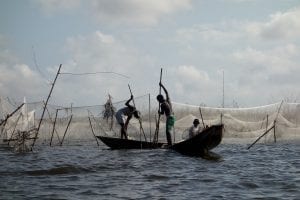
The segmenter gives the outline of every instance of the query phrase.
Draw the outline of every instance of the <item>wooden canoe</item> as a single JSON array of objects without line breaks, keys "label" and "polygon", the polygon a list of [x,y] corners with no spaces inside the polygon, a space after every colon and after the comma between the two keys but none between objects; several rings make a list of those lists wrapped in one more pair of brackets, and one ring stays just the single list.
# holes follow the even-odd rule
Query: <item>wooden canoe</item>
[{"label": "wooden canoe", "polygon": [[124,139],[112,137],[99,136],[95,136],[99,139],[105,144],[112,149],[146,149],[163,148],[161,147],[165,144],[163,143],[156,143],[143,141],[128,139]]},{"label": "wooden canoe", "polygon": [[210,127],[203,130],[203,131],[189,139],[177,143],[171,146],[170,149],[172,149],[183,154],[189,155],[200,156],[206,155],[208,151],[214,148],[219,145],[222,139],[223,131],[223,124],[219,125],[214,125]]},{"label": "wooden canoe", "polygon": [[112,149],[148,149],[163,148],[167,148],[172,149],[183,154],[189,155],[200,156],[204,155],[210,150],[219,145],[222,139],[223,131],[223,124],[221,125],[214,125],[210,127],[205,129],[201,132],[193,137],[183,141],[176,143],[170,147],[165,143],[156,143],[136,140],[102,136],[95,136],[99,139],[106,145]]}]

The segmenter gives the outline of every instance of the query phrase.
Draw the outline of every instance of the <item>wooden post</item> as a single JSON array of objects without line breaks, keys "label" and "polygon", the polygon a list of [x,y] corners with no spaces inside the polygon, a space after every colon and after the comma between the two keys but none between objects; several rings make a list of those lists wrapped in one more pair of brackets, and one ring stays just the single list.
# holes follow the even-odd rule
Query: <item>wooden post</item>
[{"label": "wooden post", "polygon": [[221,116],[221,125],[223,122],[222,123],[223,118],[223,114],[222,112],[220,118]]},{"label": "wooden post", "polygon": [[202,114],[201,107],[199,105],[199,109],[202,122],[203,126],[203,129],[205,129],[205,126]]},{"label": "wooden post", "polygon": [[276,136],[275,132],[276,128],[276,121],[274,121],[274,143],[276,143]]},{"label": "wooden post", "polygon": [[1,125],[6,124],[7,120],[12,116],[21,108],[22,108],[22,106],[26,103],[23,103],[18,107],[11,113],[7,115],[5,119],[0,122],[0,126],[3,126]]},{"label": "wooden post", "polygon": [[72,114],[71,116],[67,126],[62,139],[60,145],[61,146],[62,146],[64,139],[70,124],[73,116]]},{"label": "wooden post", "polygon": [[60,74],[60,69],[61,71],[62,64],[60,64],[60,65],[55,78],[49,93],[44,107],[41,118],[39,122],[37,130],[32,144],[31,149],[32,151],[33,149],[33,148],[35,144],[37,138],[41,125],[45,112],[46,108],[52,92],[57,79],[59,74]]},{"label": "wooden post", "polygon": [[[267,132],[268,124],[268,116],[267,114],[266,121],[266,130]],[[266,142],[266,136],[265,138],[265,144]]]},{"label": "wooden post", "polygon": [[151,132],[152,132],[151,127],[151,112],[150,114],[151,110],[151,105],[150,92],[149,94],[148,97],[149,95],[148,101],[149,99],[149,105],[148,109],[149,117],[149,125],[150,139],[150,143],[151,141],[151,137],[152,139]]},{"label": "wooden post", "polygon": [[96,141],[98,146],[99,146],[99,144],[96,136],[93,129],[90,117],[88,117],[90,126],[94,137]]},{"label": "wooden post", "polygon": [[[57,117],[58,113],[58,109],[56,109],[56,113],[54,121],[53,126],[51,137],[50,142],[50,147],[52,145],[53,135],[54,135],[54,131],[56,131],[55,128]],[[60,144],[60,140],[59,137],[58,138]],[[58,134],[56,135],[58,136]]]},{"label": "wooden post", "polygon": [[249,149],[258,141],[264,136],[271,130],[276,126],[274,125],[271,127],[266,131],[264,132],[266,133],[264,133],[258,138],[249,146],[248,147],[247,149]]},{"label": "wooden post", "polygon": [[22,113],[20,113],[15,123],[15,125],[12,133],[9,139],[8,144],[9,145],[11,140],[12,140],[17,126],[18,122],[20,119],[22,115]]}]

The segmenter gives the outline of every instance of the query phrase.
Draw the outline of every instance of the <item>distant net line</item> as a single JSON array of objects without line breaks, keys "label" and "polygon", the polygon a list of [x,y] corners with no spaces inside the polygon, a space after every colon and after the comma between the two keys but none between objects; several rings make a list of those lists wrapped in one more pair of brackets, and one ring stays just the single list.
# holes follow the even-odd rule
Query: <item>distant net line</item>
[{"label": "distant net line", "polygon": [[63,72],[59,74],[72,75],[80,76],[87,75],[102,74],[114,74],[130,79],[130,77],[123,74],[118,73],[114,72],[94,72],[78,73]]}]

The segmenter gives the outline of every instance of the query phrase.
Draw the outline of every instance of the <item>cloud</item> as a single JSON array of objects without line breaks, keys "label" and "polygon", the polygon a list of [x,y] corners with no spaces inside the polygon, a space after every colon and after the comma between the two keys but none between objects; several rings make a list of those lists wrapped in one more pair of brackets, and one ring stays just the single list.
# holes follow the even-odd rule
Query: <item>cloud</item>
[{"label": "cloud", "polygon": [[162,16],[171,14],[177,11],[190,8],[190,0],[155,0],[149,1],[129,0],[125,1],[121,0],[94,0],[93,3],[93,12],[99,21],[103,21],[120,24],[125,23],[125,24],[146,25],[156,25],[162,17]]},{"label": "cloud", "polygon": [[173,83],[171,89],[173,96],[177,101],[187,103],[198,105],[201,103],[210,102],[210,103],[219,104],[217,96],[220,95],[216,91],[218,88],[219,81],[212,79],[206,71],[201,70],[197,67],[192,65],[180,65],[171,70],[170,80],[167,81]]},{"label": "cloud", "polygon": [[285,12],[278,12],[270,16],[270,20],[269,21],[264,23],[262,22],[256,22],[247,24],[246,29],[247,31],[255,36],[258,36],[263,38],[264,39],[273,39],[271,40],[280,39],[285,39],[298,38],[300,34],[300,20],[299,22],[300,14],[300,7],[298,7]]},{"label": "cloud", "polygon": [[[79,73],[87,73],[104,72],[99,74],[80,76],[76,76],[64,75],[60,76],[62,88],[65,88],[65,91],[58,91],[57,95],[64,93],[65,99],[66,102],[76,101],[81,104],[95,104],[95,100],[100,101],[97,103],[101,104],[100,100],[105,99],[109,92],[116,100],[122,100],[129,95],[127,84],[132,82],[133,86],[133,89],[136,95],[142,95],[147,94],[152,77],[148,77],[149,81],[145,81],[145,75],[153,73],[153,69],[149,67],[151,60],[147,56],[143,55],[132,46],[124,43],[114,36],[110,34],[106,34],[101,31],[96,31],[90,34],[74,36],[67,39],[63,50],[68,54],[71,59],[67,60],[63,66],[62,72]],[[87,99],[86,96],[90,96],[94,98]],[[104,73],[106,72],[113,72],[117,74]],[[81,88],[80,92],[77,88]]]},{"label": "cloud", "polygon": [[[49,90],[50,86],[49,82],[43,78],[39,72],[35,70],[28,65],[19,60],[17,56],[6,47],[7,41],[6,37],[0,35],[0,96],[5,97],[9,97],[14,99],[19,102],[23,100],[23,97],[27,97],[27,101],[41,101],[45,98],[46,94]],[[53,78],[56,72],[53,68],[57,69],[57,66],[53,67],[49,67],[49,72],[53,71]]]},{"label": "cloud", "polygon": [[6,96],[19,99],[25,96],[31,101],[39,101],[43,99],[36,99],[44,93],[45,87],[44,82],[39,75],[34,71],[30,69],[28,65],[22,64],[16,64],[12,65],[1,62],[0,65],[0,78],[1,82],[0,85],[1,96]]},{"label": "cloud", "polygon": [[121,41],[116,40],[112,35],[106,34],[100,31],[96,31],[92,33],[84,36],[80,35],[80,36],[71,37],[67,38],[65,47],[65,51],[73,58],[72,63],[73,61],[72,71],[77,70],[84,71],[88,70],[97,71],[106,71],[117,70],[121,73],[127,74],[128,71],[132,71],[132,66],[135,66],[135,62],[137,62],[135,55],[135,50],[129,46],[124,45]]},{"label": "cloud", "polygon": [[197,70],[196,67],[192,66],[188,66],[184,65],[185,66],[179,66],[176,71],[179,78],[183,78],[181,79],[194,82],[205,81],[209,81],[209,77],[207,73],[203,71]]},{"label": "cloud", "polygon": [[81,4],[81,0],[44,0],[31,0],[31,1],[39,6],[45,13],[50,14],[54,13],[58,11],[67,10],[72,10],[78,8]]},{"label": "cloud", "polygon": [[293,70],[297,69],[299,60],[297,55],[300,53],[300,49],[295,45],[291,44],[286,44],[288,45],[267,50],[259,50],[251,48],[248,48],[242,51],[238,51],[233,53],[233,58],[236,62],[245,66],[252,66],[245,69],[249,71],[256,72],[260,71],[264,72],[268,72],[268,74],[286,74]]},{"label": "cloud", "polygon": [[54,13],[58,11],[65,10],[75,10],[79,7],[85,8],[88,15],[92,15],[98,22],[108,25],[108,24],[123,25],[135,25],[150,26],[155,25],[161,20],[163,16],[169,15],[178,11],[188,9],[191,7],[191,0],[153,0],[149,1],[131,0],[91,0],[87,1],[77,0],[31,0],[36,4],[44,11],[48,14]]}]

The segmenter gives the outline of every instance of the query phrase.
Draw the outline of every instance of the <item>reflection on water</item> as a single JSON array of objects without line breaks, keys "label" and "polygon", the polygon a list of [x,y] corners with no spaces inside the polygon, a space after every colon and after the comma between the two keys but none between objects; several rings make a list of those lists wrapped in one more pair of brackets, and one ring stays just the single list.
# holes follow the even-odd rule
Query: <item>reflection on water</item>
[{"label": "reflection on water", "polygon": [[33,152],[25,154],[16,154],[5,148],[0,148],[0,199],[297,199],[300,195],[300,149],[298,144],[272,144],[268,145],[258,144],[249,150],[246,149],[248,145],[228,144],[222,144],[209,154],[207,159],[185,156],[171,150],[164,149],[146,150],[110,150],[103,146],[98,147],[90,142],[79,145],[72,145],[60,147],[53,147],[43,146],[39,147]]}]

